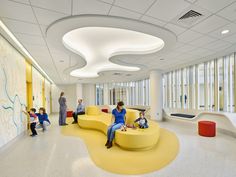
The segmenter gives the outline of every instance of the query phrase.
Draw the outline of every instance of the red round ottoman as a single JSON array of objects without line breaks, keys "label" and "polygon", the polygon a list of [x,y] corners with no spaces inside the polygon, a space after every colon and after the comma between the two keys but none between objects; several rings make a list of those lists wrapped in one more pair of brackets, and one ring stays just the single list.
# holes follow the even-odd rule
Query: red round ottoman
[{"label": "red round ottoman", "polygon": [[104,108],[100,111],[107,113],[108,113],[108,109],[106,108]]},{"label": "red round ottoman", "polygon": [[73,111],[67,111],[67,117],[73,117]]},{"label": "red round ottoman", "polygon": [[216,134],[216,123],[211,121],[199,121],[198,124],[198,132],[200,136],[210,137],[214,137]]}]

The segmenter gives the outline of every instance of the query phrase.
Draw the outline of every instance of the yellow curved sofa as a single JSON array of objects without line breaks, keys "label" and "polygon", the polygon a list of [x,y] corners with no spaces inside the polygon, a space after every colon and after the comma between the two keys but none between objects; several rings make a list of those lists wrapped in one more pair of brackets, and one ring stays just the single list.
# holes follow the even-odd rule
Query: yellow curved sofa
[{"label": "yellow curved sofa", "polygon": [[[115,143],[121,147],[125,149],[132,150],[143,150],[152,148],[158,141],[160,134],[160,128],[157,122],[156,122],[149,120],[149,128],[145,129],[141,129],[137,128],[137,129],[128,128],[127,131],[116,130],[115,135]],[[86,108],[85,115],[79,115],[78,118],[78,123],[81,128],[91,129],[95,129],[101,131],[106,135],[107,133],[107,129],[111,122],[112,115],[110,114],[101,112],[99,108],[96,106],[90,106]],[[139,113],[137,110],[127,109],[126,110],[126,124],[133,124],[134,120],[139,117]]]}]

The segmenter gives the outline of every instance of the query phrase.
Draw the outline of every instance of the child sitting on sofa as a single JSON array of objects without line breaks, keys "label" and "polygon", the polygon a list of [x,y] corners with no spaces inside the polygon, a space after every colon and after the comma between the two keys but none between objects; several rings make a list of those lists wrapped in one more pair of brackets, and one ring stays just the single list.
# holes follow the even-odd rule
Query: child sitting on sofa
[{"label": "child sitting on sofa", "polygon": [[134,123],[137,123],[139,127],[139,128],[143,129],[148,128],[148,122],[146,118],[145,119],[145,115],[144,111],[141,111],[139,114],[139,118],[134,121]]}]

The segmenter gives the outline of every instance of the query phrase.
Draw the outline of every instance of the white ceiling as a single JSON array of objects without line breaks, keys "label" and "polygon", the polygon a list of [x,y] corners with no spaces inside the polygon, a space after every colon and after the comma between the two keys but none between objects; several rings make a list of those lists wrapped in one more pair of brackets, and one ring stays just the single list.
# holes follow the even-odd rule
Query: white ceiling
[{"label": "white ceiling", "polygon": [[[114,80],[126,80],[137,79],[148,76],[149,69],[161,69],[164,71],[211,59],[217,56],[223,55],[235,50],[236,40],[236,0],[141,0],[0,0],[0,17],[3,22],[32,55],[39,64],[51,78],[56,83],[64,84],[78,82],[104,82]],[[135,72],[130,76],[113,76],[111,72],[104,72],[99,80],[79,80],[70,76],[66,71],[77,64],[76,58],[67,53],[62,51],[58,51],[57,47],[53,45],[47,40],[46,33],[47,27],[58,19],[74,15],[81,15],[83,14],[94,14],[124,17],[154,24],[168,29],[176,34],[177,38],[176,46],[170,52],[163,54],[150,54],[146,56],[118,56],[115,58],[121,62],[130,64],[134,63],[146,67],[146,70]],[[204,13],[202,18],[195,24],[187,27],[177,22],[176,18],[185,13],[191,9],[196,9]],[[225,35],[221,35],[222,29],[230,29],[229,33]],[[166,60],[159,60],[162,58]]]}]

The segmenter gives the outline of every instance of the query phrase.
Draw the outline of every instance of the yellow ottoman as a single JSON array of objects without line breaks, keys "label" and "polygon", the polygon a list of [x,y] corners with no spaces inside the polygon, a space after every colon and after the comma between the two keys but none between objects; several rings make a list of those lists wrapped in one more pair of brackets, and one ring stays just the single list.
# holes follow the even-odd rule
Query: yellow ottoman
[{"label": "yellow ottoman", "polygon": [[130,124],[128,125],[134,124],[134,122],[138,117],[139,119],[139,111],[130,109],[126,109],[126,124]]},{"label": "yellow ottoman", "polygon": [[85,113],[85,114],[90,115],[97,115],[101,114],[101,110],[96,106],[88,106],[87,108],[86,106]]},{"label": "yellow ottoman", "polygon": [[[115,135],[115,143],[121,147],[125,149],[132,150],[144,150],[152,148],[158,141],[159,140],[160,132],[160,128],[157,122],[156,122],[149,120],[149,128],[145,129],[138,129],[140,128],[134,129],[128,128],[127,131],[116,130]],[[86,108],[86,114],[84,115],[79,115],[78,118],[78,123],[80,127],[88,129],[94,129],[98,130],[102,132],[106,135],[107,133],[107,129],[111,122],[112,115],[107,113],[102,113],[97,106],[90,106]],[[126,123],[129,124],[133,124],[135,119],[139,117],[139,111],[135,110],[127,109],[126,119]]]}]

